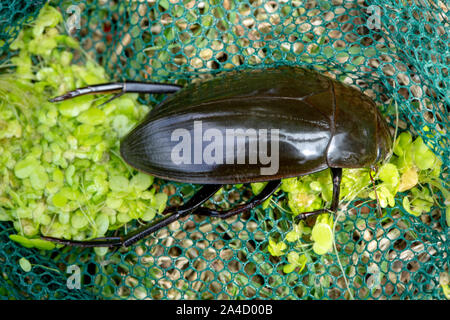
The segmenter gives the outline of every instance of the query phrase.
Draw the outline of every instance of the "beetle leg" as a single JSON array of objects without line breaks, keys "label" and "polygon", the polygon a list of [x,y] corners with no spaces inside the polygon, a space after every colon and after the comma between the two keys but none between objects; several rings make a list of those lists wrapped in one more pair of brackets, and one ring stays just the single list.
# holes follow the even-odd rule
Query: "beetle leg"
[{"label": "beetle leg", "polygon": [[83,95],[90,94],[116,93],[118,94],[108,101],[109,102],[114,99],[125,93],[147,93],[151,94],[172,93],[176,92],[181,89],[181,86],[171,84],[157,83],[131,82],[118,82],[116,83],[109,83],[96,85],[92,85],[70,91],[60,96],[50,99],[50,102],[58,102],[62,101]]},{"label": "beetle leg", "polygon": [[330,209],[322,209],[314,211],[302,213],[298,215],[295,217],[295,221],[297,222],[311,216],[323,213],[328,213],[332,212],[336,213],[338,208],[339,203],[340,187],[342,176],[342,168],[331,168],[332,179],[333,183],[333,190],[332,203]]},{"label": "beetle leg", "polygon": [[197,209],[194,213],[195,214],[223,218],[221,219],[225,219],[232,216],[244,211],[249,210],[259,205],[266,200],[278,189],[281,184],[281,180],[275,180],[269,182],[259,194],[254,197],[251,201],[243,205],[238,206],[232,209],[224,211],[217,211],[202,207]]},{"label": "beetle leg", "polygon": [[69,246],[84,247],[84,248],[91,247],[118,247],[122,245],[122,238],[113,236],[111,237],[103,237],[85,241],[70,240],[64,239],[45,236],[40,237],[44,240],[50,241],[55,243]]},{"label": "beetle leg", "polygon": [[[177,208],[171,208],[167,210],[168,215],[158,220],[154,221],[139,228],[123,237],[107,237],[84,241],[78,241],[61,239],[50,237],[42,237],[43,239],[65,245],[83,247],[118,247],[122,246],[127,247],[131,245],[152,233],[155,232],[173,222],[188,215],[198,208],[218,191],[223,185],[214,185],[212,184],[203,186],[187,203]],[[175,210],[175,212],[169,212]]]}]

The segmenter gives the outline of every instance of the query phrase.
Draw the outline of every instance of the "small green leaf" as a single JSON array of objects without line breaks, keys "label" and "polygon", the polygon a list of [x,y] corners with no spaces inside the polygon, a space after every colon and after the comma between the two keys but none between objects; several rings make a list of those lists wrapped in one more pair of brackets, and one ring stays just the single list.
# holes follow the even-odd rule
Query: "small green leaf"
[{"label": "small green leaf", "polygon": [[107,247],[96,247],[95,246],[94,251],[96,254],[96,255],[101,257],[106,255],[109,250],[109,248]]},{"label": "small green leaf", "polygon": [[95,125],[99,125],[105,122],[106,118],[106,117],[105,113],[101,110],[97,108],[91,107],[86,111],[80,114],[77,118],[78,121],[84,124],[95,126]]},{"label": "small green leaf", "polygon": [[25,258],[23,257],[19,259],[19,264],[22,269],[26,272],[27,272],[31,271],[32,267],[31,263]]},{"label": "small green leaf", "polygon": [[284,252],[282,251],[286,250],[287,246],[284,242],[275,243],[277,242],[273,241],[275,240],[269,239],[269,244],[268,248],[269,252],[272,256],[280,256],[284,255]]},{"label": "small green leaf", "polygon": [[322,245],[319,243],[315,242],[313,245],[313,251],[318,255],[323,255],[327,253],[330,249],[332,247],[328,245]]},{"label": "small green leaf", "polygon": [[17,162],[17,163],[14,168],[14,172],[17,177],[21,179],[24,179],[30,176],[36,169],[39,165],[39,163],[36,159],[32,158],[28,158]]},{"label": "small green leaf", "polygon": [[395,165],[390,163],[385,163],[379,170],[379,176],[381,180],[389,184],[394,187],[399,183],[400,178],[399,173],[396,166]]},{"label": "small green leaf", "polygon": [[165,10],[167,10],[169,8],[169,4],[170,5],[168,0],[161,0],[158,2],[159,6],[160,6]]},{"label": "small green leaf", "polygon": [[311,238],[314,242],[313,249],[314,252],[319,255],[323,255],[331,249],[333,241],[333,233],[330,225],[326,223],[316,222],[312,230]]},{"label": "small green leaf", "polygon": [[290,231],[286,236],[286,240],[289,242],[294,242],[298,240],[299,239],[299,235],[298,233],[294,231]]},{"label": "small green leaf", "polygon": [[132,220],[132,218],[125,212],[120,212],[117,217],[117,220],[121,223],[126,223]]},{"label": "small green leaf", "polygon": [[20,235],[14,234],[13,235],[9,235],[9,238],[14,241],[21,244],[23,246],[27,248],[32,248],[33,246],[33,245],[29,239]]},{"label": "small green leaf", "polygon": [[88,225],[88,220],[83,213],[79,210],[71,217],[71,224],[73,227],[77,229],[81,229]]},{"label": "small green leaf", "polygon": [[283,272],[287,274],[293,272],[295,270],[296,266],[297,265],[291,264],[287,264],[283,266]]},{"label": "small green leaf", "polygon": [[21,244],[23,246],[27,248],[33,248],[33,247],[44,250],[51,250],[55,248],[55,244],[51,242],[45,240],[39,239],[30,239],[20,235],[14,234],[9,236],[10,239]]},{"label": "small green leaf", "polygon": [[91,105],[93,100],[93,96],[85,95],[87,96],[82,96],[78,97],[75,99],[71,99],[62,101],[59,106],[59,111],[63,116],[70,117],[76,117],[82,112],[89,109]]},{"label": "small green leaf", "polygon": [[147,190],[151,185],[153,182],[154,177],[140,172],[134,176],[131,180],[130,182],[130,186],[139,192]]},{"label": "small green leaf", "polygon": [[251,183],[252,192],[256,195],[260,193],[264,188],[267,183],[268,182],[259,182],[255,183]]},{"label": "small green leaf", "polygon": [[56,207],[61,208],[65,206],[67,204],[68,200],[64,195],[62,192],[58,192],[60,193],[57,193],[53,196],[52,201],[53,203]]},{"label": "small green leaf", "polygon": [[299,240],[303,232],[303,222],[301,222],[297,224],[294,224],[293,230],[289,232],[286,236],[286,240],[289,242],[294,242]]},{"label": "small green leaf", "polygon": [[30,179],[31,185],[34,189],[39,190],[43,190],[47,184],[49,180],[48,175],[43,167],[39,165],[35,169],[30,175]]},{"label": "small green leaf", "polygon": [[97,227],[98,234],[103,236],[107,231],[109,226],[109,219],[107,215],[105,214],[100,214],[96,217],[95,222],[95,223]]},{"label": "small green leaf", "polygon": [[156,210],[153,208],[148,208],[141,218],[144,221],[152,221],[156,214]]},{"label": "small green leaf", "polygon": [[166,194],[162,192],[161,193],[157,193],[153,199],[152,200],[152,206],[156,209],[157,209],[159,213],[162,213],[164,210],[165,209],[168,198],[167,194]]},{"label": "small green leaf", "polygon": [[412,188],[417,185],[419,181],[419,177],[416,169],[414,168],[408,168],[401,176],[398,190],[399,192],[403,192]]},{"label": "small green leaf", "polygon": [[38,249],[45,250],[52,250],[56,247],[55,243],[46,240],[40,239],[30,239],[31,242],[34,247]]},{"label": "small green leaf", "polygon": [[398,137],[395,142],[394,145],[394,150],[393,148],[394,153],[398,156],[402,156],[404,153],[408,145],[411,144],[412,140],[412,137],[410,133],[408,132],[402,132]]},{"label": "small green leaf", "polygon": [[109,180],[109,186],[112,191],[120,192],[121,191],[127,191],[129,187],[129,181],[126,177],[122,176],[119,176],[115,175],[117,176],[112,176]]},{"label": "small green leaf", "polygon": [[421,215],[421,212],[413,211],[411,208],[410,202],[408,198],[409,197],[404,197],[402,203],[404,208],[408,213],[418,217],[419,216]]},{"label": "small green leaf", "polygon": [[106,206],[112,209],[118,209],[123,203],[123,199],[119,198],[116,198],[109,194],[106,200]]}]

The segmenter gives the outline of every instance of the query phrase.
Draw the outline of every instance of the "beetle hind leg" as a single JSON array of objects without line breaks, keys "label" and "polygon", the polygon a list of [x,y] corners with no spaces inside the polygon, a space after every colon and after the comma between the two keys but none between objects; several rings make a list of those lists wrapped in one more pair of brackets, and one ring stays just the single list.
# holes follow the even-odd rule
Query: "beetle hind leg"
[{"label": "beetle hind leg", "polygon": [[273,181],[269,181],[268,183],[260,193],[254,197],[247,203],[243,205],[238,206],[229,210],[221,211],[214,210],[202,207],[196,210],[194,214],[207,216],[218,217],[224,219],[240,213],[244,211],[249,210],[259,205],[266,200],[279,188],[281,184],[281,180],[275,180]]},{"label": "beetle hind leg", "polygon": [[332,179],[333,185],[333,190],[332,203],[330,209],[322,209],[309,212],[305,212],[300,214],[295,217],[295,221],[297,222],[301,220],[305,219],[311,216],[323,213],[329,213],[331,212],[336,213],[339,205],[340,186],[342,178],[342,168],[331,168]]},{"label": "beetle hind leg", "polygon": [[140,240],[168,225],[177,220],[190,214],[198,208],[218,191],[223,186],[221,185],[212,184],[203,186],[187,203],[177,208],[172,208],[166,209],[166,216],[146,224],[123,237],[110,237],[98,238],[86,241],[78,241],[61,239],[50,237],[42,237],[43,239],[60,244],[71,246],[84,247],[128,247]]},{"label": "beetle hind leg", "polygon": [[118,247],[122,246],[123,242],[123,237],[106,237],[98,238],[86,241],[80,241],[63,239],[51,237],[43,236],[42,239],[59,244],[70,246],[83,247],[83,248],[94,247]]}]

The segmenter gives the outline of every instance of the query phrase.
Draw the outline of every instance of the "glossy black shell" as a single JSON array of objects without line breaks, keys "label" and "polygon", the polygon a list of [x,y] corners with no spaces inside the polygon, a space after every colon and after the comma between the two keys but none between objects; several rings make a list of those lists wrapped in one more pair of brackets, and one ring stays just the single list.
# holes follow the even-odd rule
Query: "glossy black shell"
[{"label": "glossy black shell", "polygon": [[[264,181],[303,175],[323,170],[330,167],[347,168],[367,167],[382,159],[389,151],[392,143],[387,124],[372,101],[357,90],[310,70],[288,67],[281,67],[276,69],[250,70],[228,74],[206,81],[189,85],[172,95],[152,110],[142,122],[121,141],[121,155],[126,162],[140,171],[168,180],[201,184],[231,184]],[[231,153],[226,153],[226,129],[250,129],[256,132],[279,132],[278,137],[267,134],[269,151],[273,145],[272,138],[278,140],[278,169],[276,173],[261,174],[261,168],[267,168],[270,164],[251,163],[248,152],[252,141],[259,147],[260,136],[248,135],[245,141],[246,163],[238,163],[238,150],[234,149],[234,162]],[[202,135],[209,129],[215,129],[223,134],[222,161],[195,163],[195,150],[202,152],[219,136],[201,141],[201,149],[194,149],[194,136],[194,124],[201,122]],[[191,135],[192,150],[190,162],[174,163],[172,156],[173,150],[181,142],[172,136],[177,128]],[[214,156],[221,155],[215,151]]]}]

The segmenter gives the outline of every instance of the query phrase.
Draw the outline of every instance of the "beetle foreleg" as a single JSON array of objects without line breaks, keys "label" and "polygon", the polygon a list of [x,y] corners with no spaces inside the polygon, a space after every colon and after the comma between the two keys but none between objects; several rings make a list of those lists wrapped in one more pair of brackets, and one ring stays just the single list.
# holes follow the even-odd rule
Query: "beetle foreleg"
[{"label": "beetle foreleg", "polygon": [[329,213],[331,212],[336,213],[339,205],[340,186],[342,178],[342,168],[331,168],[332,179],[333,183],[333,190],[332,203],[330,209],[322,209],[309,212],[302,213],[298,215],[295,217],[295,221],[297,222],[311,216],[323,213]]},{"label": "beetle foreleg", "polygon": [[176,92],[181,89],[181,86],[171,84],[157,83],[131,82],[118,82],[116,83],[110,83],[95,85],[88,86],[70,91],[60,96],[50,99],[50,102],[58,102],[83,95],[92,94],[117,93],[113,98],[107,101],[107,103],[125,93],[147,93],[151,94],[172,93]]},{"label": "beetle foreleg", "polygon": [[83,247],[115,247],[122,246],[126,247],[130,246],[141,239],[177,220],[188,215],[198,208],[218,191],[223,185],[206,185],[199,191],[185,204],[177,208],[171,208],[167,210],[169,215],[145,225],[135,230],[123,237],[110,237],[98,238],[87,241],[78,241],[61,239],[50,237],[42,237],[43,239],[65,245]]},{"label": "beetle foreleg", "polygon": [[209,216],[218,217],[224,219],[232,216],[247,210],[249,210],[259,205],[267,199],[278,189],[281,184],[281,180],[275,180],[269,182],[259,194],[254,197],[251,201],[245,204],[229,210],[223,211],[217,211],[202,207],[196,210],[194,214]]}]

